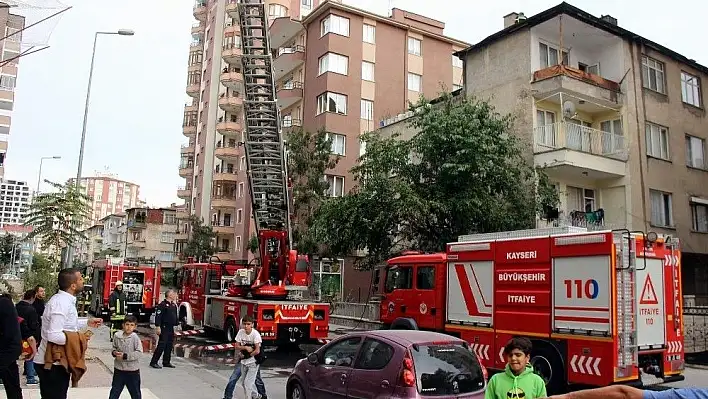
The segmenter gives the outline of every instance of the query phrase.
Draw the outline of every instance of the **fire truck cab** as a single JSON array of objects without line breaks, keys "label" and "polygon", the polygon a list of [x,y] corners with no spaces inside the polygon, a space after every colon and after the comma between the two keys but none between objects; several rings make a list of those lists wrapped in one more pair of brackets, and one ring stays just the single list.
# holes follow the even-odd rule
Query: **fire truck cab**
[{"label": "fire truck cab", "polygon": [[679,242],[669,237],[626,231],[588,231],[578,228],[553,228],[464,236],[457,242],[448,244],[445,253],[428,254],[414,253],[390,259],[380,273],[380,320],[389,328],[443,331],[468,341],[483,365],[492,371],[504,370],[503,346],[513,336],[526,336],[534,343],[531,363],[546,381],[549,393],[562,392],[574,386],[604,386],[618,383],[642,385],[640,373],[650,374],[667,382],[682,380],[684,367],[680,261]]},{"label": "fire truck cab", "polygon": [[159,262],[141,259],[126,259],[119,257],[110,257],[106,259],[95,260],[86,274],[90,276],[93,290],[90,307],[90,311],[97,317],[108,318],[109,298],[118,280],[123,281],[123,291],[126,297],[126,310],[128,314],[136,316],[140,321],[149,320],[158,302],[161,282],[161,270]]}]

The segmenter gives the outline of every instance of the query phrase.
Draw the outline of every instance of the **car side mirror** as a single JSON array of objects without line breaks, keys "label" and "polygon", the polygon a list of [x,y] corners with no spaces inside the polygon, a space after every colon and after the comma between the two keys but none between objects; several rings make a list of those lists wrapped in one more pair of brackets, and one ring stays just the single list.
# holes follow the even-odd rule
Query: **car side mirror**
[{"label": "car side mirror", "polygon": [[307,361],[312,365],[317,365],[319,359],[316,353],[312,353],[307,356]]}]

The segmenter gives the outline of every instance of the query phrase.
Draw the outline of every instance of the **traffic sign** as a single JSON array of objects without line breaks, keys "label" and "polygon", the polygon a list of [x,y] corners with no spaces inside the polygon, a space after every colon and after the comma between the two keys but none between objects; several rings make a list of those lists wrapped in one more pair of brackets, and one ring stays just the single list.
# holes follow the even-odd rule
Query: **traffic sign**
[{"label": "traffic sign", "polygon": [[640,305],[659,305],[657,295],[652,282],[650,274],[647,274],[645,280],[642,291],[640,299]]}]

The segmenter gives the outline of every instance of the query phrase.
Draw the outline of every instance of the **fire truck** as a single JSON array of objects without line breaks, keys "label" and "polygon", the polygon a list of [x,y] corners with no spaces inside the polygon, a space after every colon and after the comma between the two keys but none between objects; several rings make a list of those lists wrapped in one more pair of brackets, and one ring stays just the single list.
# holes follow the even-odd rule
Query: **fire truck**
[{"label": "fire truck", "polygon": [[93,290],[90,307],[90,311],[97,317],[108,318],[109,298],[115,287],[117,281],[123,281],[123,291],[126,296],[126,312],[137,317],[141,321],[148,320],[153,312],[159,300],[161,277],[161,269],[159,263],[155,261],[115,257],[109,257],[105,259],[95,260],[89,269]]},{"label": "fire truck", "polygon": [[647,234],[627,231],[591,231],[573,227],[540,229],[462,236],[458,242],[448,244],[445,253],[428,254],[410,253],[389,260],[382,272],[380,319],[386,327],[441,331],[467,340],[483,365],[493,373],[503,370],[506,363],[503,353],[504,345],[514,336],[528,337],[533,343],[531,362],[546,382],[549,393],[559,393],[575,387],[604,386],[618,383],[641,386],[641,374],[646,373],[670,382],[683,380],[684,367],[680,257],[679,241],[668,236],[662,237],[653,232]]},{"label": "fire truck", "polygon": [[329,305],[300,301],[311,283],[312,275],[308,257],[293,250],[290,211],[290,200],[284,140],[281,131],[279,110],[276,102],[267,14],[263,0],[239,0],[238,5],[242,47],[241,63],[243,75],[245,142],[241,143],[245,150],[247,174],[254,222],[259,245],[257,264],[239,264],[231,262],[186,263],[182,269],[181,301],[179,315],[185,325],[202,324],[206,329],[224,331],[229,342],[234,339],[242,318],[248,313],[257,319],[257,327],[265,342],[292,343],[328,337]]}]

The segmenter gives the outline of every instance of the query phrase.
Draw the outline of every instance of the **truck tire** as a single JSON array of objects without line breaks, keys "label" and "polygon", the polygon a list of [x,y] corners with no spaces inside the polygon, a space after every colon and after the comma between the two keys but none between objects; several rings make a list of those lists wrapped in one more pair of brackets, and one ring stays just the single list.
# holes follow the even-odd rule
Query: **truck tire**
[{"label": "truck tire", "polygon": [[230,342],[235,342],[236,336],[238,332],[238,329],[234,320],[232,317],[229,317],[225,323],[224,332],[226,339],[227,342],[232,343]]},{"label": "truck tire", "polygon": [[415,320],[410,318],[396,318],[391,324],[390,329],[395,330],[417,330],[419,329]]},{"label": "truck tire", "polygon": [[566,393],[568,389],[566,376],[565,365],[563,358],[559,350],[552,344],[546,341],[536,340],[532,340],[533,346],[530,362],[533,365],[535,373],[542,377],[546,385],[548,396]]}]

